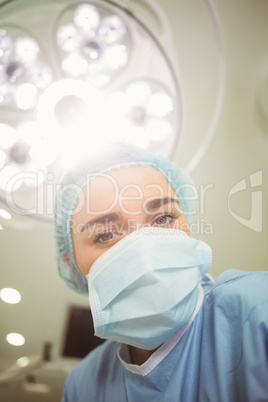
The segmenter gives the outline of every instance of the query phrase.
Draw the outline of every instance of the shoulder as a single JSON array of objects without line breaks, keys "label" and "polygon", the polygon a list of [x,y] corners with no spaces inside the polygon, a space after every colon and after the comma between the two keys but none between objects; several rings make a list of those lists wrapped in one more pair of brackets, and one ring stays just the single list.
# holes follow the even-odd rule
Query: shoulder
[{"label": "shoulder", "polygon": [[229,315],[240,315],[241,319],[247,319],[254,310],[260,310],[267,311],[268,299],[268,272],[265,271],[261,272],[251,272],[236,270],[227,270],[216,279],[214,285],[206,295],[206,302],[212,304],[223,312]]},{"label": "shoulder", "polygon": [[[227,388],[221,390],[230,396],[229,400],[250,401],[267,400],[268,390],[267,380],[268,376],[267,348],[268,340],[268,272],[250,272],[234,270],[228,270],[218,277],[213,284],[207,285],[203,306],[203,313],[200,317],[201,329],[202,336],[203,358],[202,363],[205,370],[201,370],[201,383],[207,384],[209,392],[216,389],[214,385],[220,381],[224,384],[228,384]],[[205,374],[208,367],[213,368],[214,381],[207,383],[207,379]],[[216,399],[212,397],[210,401]]]},{"label": "shoulder", "polygon": [[65,397],[64,401],[71,401],[78,400],[82,402],[87,400],[89,392],[92,396],[92,400],[94,400],[94,395],[97,395],[100,385],[100,381],[104,381],[108,382],[111,374],[111,366],[116,370],[116,366],[118,366],[118,360],[117,355],[118,343],[110,341],[107,341],[95,349],[80,362],[72,371],[66,380],[64,392]]},{"label": "shoulder", "polygon": [[268,287],[268,271],[249,272],[245,271],[237,270],[227,270],[216,279],[215,284],[214,291],[223,291],[238,294],[244,294],[256,301],[263,298],[268,299],[267,285]]}]

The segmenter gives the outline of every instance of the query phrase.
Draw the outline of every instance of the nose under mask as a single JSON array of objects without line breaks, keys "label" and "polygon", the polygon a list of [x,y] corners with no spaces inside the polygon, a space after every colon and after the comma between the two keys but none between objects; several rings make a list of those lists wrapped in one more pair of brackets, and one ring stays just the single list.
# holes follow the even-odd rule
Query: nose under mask
[{"label": "nose under mask", "polygon": [[204,242],[190,237],[183,231],[175,229],[150,227],[135,231],[123,238],[95,261],[87,275],[90,303],[96,336],[113,340],[147,350],[152,350],[163,343],[177,330],[187,323],[193,314],[196,307],[200,290],[199,283],[211,266],[212,254],[211,248]]}]

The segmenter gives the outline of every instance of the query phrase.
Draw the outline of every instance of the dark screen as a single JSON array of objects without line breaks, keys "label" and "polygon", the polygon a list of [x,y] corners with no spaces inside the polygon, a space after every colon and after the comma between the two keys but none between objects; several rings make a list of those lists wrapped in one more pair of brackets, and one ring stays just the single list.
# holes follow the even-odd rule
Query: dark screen
[{"label": "dark screen", "polygon": [[65,357],[71,357],[82,358],[86,356],[89,352],[99,345],[104,342],[104,340],[94,336],[94,329],[92,315],[90,309],[75,306],[71,306],[68,310],[67,324],[62,355]]}]

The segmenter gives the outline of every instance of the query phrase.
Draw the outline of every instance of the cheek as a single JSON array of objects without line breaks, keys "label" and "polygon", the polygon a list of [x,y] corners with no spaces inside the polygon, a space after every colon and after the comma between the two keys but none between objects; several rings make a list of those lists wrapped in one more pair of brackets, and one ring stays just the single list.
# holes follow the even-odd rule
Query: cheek
[{"label": "cheek", "polygon": [[95,261],[100,255],[100,253],[95,251],[94,249],[87,244],[82,243],[84,242],[79,242],[74,239],[73,243],[74,257],[77,265],[82,274],[85,276],[87,275],[92,265]]}]

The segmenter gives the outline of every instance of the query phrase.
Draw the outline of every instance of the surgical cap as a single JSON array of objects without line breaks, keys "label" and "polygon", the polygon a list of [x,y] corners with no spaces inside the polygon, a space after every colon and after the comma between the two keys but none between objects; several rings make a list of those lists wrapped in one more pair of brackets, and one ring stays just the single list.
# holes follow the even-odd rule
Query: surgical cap
[{"label": "surgical cap", "polygon": [[65,174],[59,186],[56,197],[55,208],[55,221],[56,261],[60,275],[71,289],[79,293],[88,293],[88,288],[86,279],[77,266],[74,256],[71,229],[71,222],[73,211],[75,207],[80,193],[89,182],[100,173],[103,173],[124,167],[135,166],[139,165],[153,167],[162,173],[175,191],[179,200],[182,209],[189,224],[191,218],[195,211],[196,203],[196,192],[195,185],[193,181],[186,171],[173,162],[161,156],[153,154],[143,149],[127,144],[113,144],[108,147],[88,156]]}]

